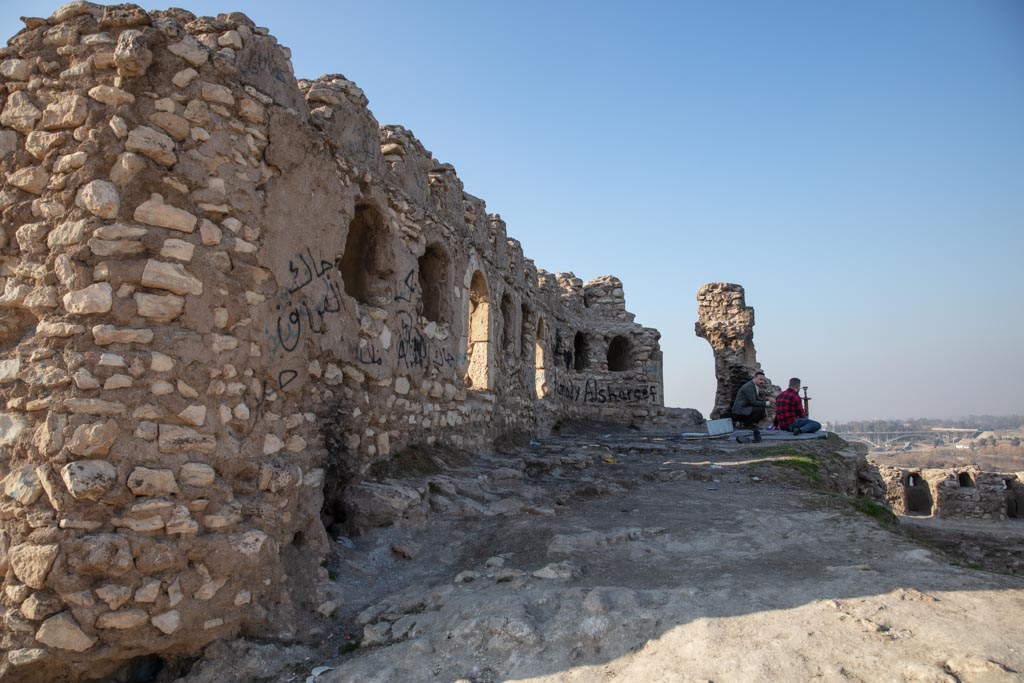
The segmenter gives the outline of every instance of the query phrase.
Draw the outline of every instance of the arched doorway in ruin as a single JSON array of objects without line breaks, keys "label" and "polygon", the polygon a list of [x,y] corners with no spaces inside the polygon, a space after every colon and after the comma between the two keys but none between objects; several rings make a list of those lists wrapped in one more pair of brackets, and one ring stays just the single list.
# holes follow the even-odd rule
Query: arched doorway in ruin
[{"label": "arched doorway in ruin", "polygon": [[451,290],[448,273],[448,256],[443,246],[438,243],[433,243],[427,246],[422,256],[418,260],[418,279],[421,296],[421,307],[420,314],[427,320],[443,324],[450,322],[450,316],[451,306],[450,302]]},{"label": "arched doorway in ruin", "polygon": [[354,217],[349,225],[344,251],[340,259],[339,265],[345,292],[360,303],[376,306],[383,306],[391,302],[391,286],[394,257],[388,232],[384,219],[376,208],[368,204],[356,205]]},{"label": "arched doorway in ruin", "polygon": [[929,485],[920,474],[913,473],[907,475],[904,485],[906,500],[906,509],[909,514],[915,514],[932,515],[933,499]]},{"label": "arched doorway in ruin", "polygon": [[468,305],[468,332],[467,353],[468,365],[465,386],[469,389],[485,391],[490,388],[489,358],[490,354],[490,321],[489,298],[487,283],[481,271],[477,270],[472,274]]},{"label": "arched doorway in ruin", "polygon": [[607,363],[608,371],[613,372],[620,372],[628,369],[631,361],[632,349],[629,339],[621,335],[613,338],[609,345],[607,355]]},{"label": "arched doorway in ruin", "polygon": [[545,333],[544,318],[538,318],[534,345],[535,349],[535,386],[537,398],[544,398],[547,394],[547,389],[545,365],[544,337]]}]

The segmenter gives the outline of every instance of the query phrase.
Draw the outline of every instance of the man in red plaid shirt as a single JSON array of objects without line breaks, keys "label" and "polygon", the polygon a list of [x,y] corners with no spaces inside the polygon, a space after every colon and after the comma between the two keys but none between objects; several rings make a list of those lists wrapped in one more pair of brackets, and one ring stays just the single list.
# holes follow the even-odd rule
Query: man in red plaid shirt
[{"label": "man in red plaid shirt", "polygon": [[798,392],[802,381],[798,378],[792,378],[789,382],[789,387],[776,397],[776,408],[775,423],[778,429],[790,431],[796,434],[816,432],[821,429],[821,423],[808,419]]}]

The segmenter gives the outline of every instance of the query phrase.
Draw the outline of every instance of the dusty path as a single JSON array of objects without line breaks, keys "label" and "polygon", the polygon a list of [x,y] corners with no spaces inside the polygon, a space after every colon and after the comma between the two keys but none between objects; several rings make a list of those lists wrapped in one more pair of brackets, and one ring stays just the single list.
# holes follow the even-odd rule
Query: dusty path
[{"label": "dusty path", "polygon": [[[537,476],[484,475],[495,463],[446,474],[439,485],[458,490],[447,497],[431,484],[447,512],[435,512],[421,529],[380,529],[338,548],[336,586],[344,605],[324,628],[322,646],[309,663],[337,666],[316,681],[721,681],[997,681],[1024,680],[1024,616],[1024,579],[962,568],[854,510],[844,499],[805,488],[800,471],[756,462],[781,451],[715,443],[685,444],[653,434],[624,433],[564,437],[501,459],[512,471],[534,472]],[[364,644],[354,655],[336,656],[345,632],[356,632]],[[305,680],[299,666],[264,680]],[[548,459],[548,471],[536,471],[539,459]],[[476,499],[468,508],[458,501]]]}]

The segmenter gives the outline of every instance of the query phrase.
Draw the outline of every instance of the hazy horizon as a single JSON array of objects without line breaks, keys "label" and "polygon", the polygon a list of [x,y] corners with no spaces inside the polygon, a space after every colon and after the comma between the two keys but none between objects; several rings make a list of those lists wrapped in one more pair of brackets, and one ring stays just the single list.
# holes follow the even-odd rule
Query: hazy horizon
[{"label": "hazy horizon", "polygon": [[[754,339],[760,363],[776,385],[796,374],[808,386],[816,419],[850,421],[884,415],[1024,414],[1022,395],[1024,200],[1024,5],[1016,0],[965,3],[951,0],[755,3],[750,1],[602,3],[502,3],[414,2],[358,3],[175,1],[149,9],[181,5],[199,15],[241,10],[291,48],[297,77],[340,72],[363,88],[377,121],[408,127],[440,161],[454,164],[467,192],[484,199],[541,269],[573,272],[585,280],[610,272],[623,280],[628,308],[640,323],[662,331],[666,405],[710,411],[716,391],[710,345],[694,335],[697,289],[706,282],[739,282],[756,312]],[[11,0],[0,5],[0,27],[9,37],[21,28],[17,16],[48,16],[61,3]]]}]

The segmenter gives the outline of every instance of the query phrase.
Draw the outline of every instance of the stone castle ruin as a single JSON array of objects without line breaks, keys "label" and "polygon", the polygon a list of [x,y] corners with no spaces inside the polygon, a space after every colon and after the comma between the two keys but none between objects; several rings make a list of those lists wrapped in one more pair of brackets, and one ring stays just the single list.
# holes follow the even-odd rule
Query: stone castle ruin
[{"label": "stone castle ruin", "polygon": [[270,632],[289,610],[289,590],[316,573],[326,542],[320,516],[324,490],[411,445],[481,446],[504,434],[538,434],[565,417],[642,422],[664,415],[659,332],[634,323],[618,279],[604,276],[585,283],[571,274],[538,270],[483,201],[466,193],[452,166],[440,163],[402,126],[378,126],[360,89],[340,75],[296,81],[286,48],[241,13],[201,19],[181,9],[147,12],[136,6],[71,2],[46,19],[31,18],[0,54],[0,344],[0,480],[1,678],[14,681],[105,676],[128,659],[145,653],[188,654],[219,637]]},{"label": "stone castle ruin", "polygon": [[1024,474],[987,472],[974,465],[955,468],[914,468],[879,465],[878,469],[885,486],[885,500],[895,514],[934,516],[941,518],[998,521],[1024,517]]}]

